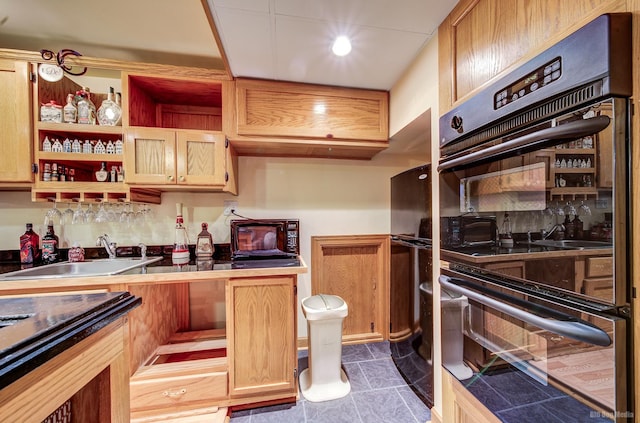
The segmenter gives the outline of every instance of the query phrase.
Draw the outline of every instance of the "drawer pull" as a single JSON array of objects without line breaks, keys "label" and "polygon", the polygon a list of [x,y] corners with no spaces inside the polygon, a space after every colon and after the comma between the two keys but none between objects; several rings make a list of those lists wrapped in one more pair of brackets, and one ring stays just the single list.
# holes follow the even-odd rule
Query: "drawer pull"
[{"label": "drawer pull", "polygon": [[187,392],[186,388],[184,388],[177,391],[164,391],[162,395],[167,397],[172,398],[178,397],[183,395]]},{"label": "drawer pull", "polygon": [[563,340],[565,338],[561,336],[553,336],[549,338],[551,339],[550,340],[554,342],[559,342]]}]

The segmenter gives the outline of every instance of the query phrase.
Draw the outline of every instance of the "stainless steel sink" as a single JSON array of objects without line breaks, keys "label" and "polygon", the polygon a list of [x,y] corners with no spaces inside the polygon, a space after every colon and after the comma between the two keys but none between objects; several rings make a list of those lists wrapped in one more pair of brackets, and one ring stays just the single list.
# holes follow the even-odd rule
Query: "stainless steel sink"
[{"label": "stainless steel sink", "polygon": [[565,249],[595,249],[612,248],[612,244],[607,242],[600,241],[578,240],[536,240],[528,244],[530,245],[544,247],[549,247]]},{"label": "stainless steel sink", "polygon": [[104,259],[88,260],[81,262],[63,262],[20,270],[3,274],[0,274],[0,280],[19,280],[30,279],[59,278],[97,276],[106,276],[119,274],[132,269],[143,267],[156,262],[162,260],[162,257],[149,257],[143,258],[137,257],[135,258],[126,258]]}]

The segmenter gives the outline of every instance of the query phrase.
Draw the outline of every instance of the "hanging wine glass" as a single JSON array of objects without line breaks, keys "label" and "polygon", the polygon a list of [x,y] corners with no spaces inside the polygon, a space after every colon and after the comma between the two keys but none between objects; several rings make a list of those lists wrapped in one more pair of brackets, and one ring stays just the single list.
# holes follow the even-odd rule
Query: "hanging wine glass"
[{"label": "hanging wine glass", "polygon": [[556,201],[556,203],[555,214],[558,216],[564,216],[565,214],[564,208],[560,206],[558,201]]},{"label": "hanging wine glass", "polygon": [[72,224],[81,224],[85,223],[85,214],[83,210],[80,202],[78,202],[76,209],[73,213],[72,218]]},{"label": "hanging wine glass", "polygon": [[61,211],[57,208],[57,204],[55,199],[48,199],[53,202],[52,208],[47,211],[45,217],[44,222],[45,226],[52,225],[60,224],[62,219],[62,215]]},{"label": "hanging wine glass", "polygon": [[578,216],[586,216],[591,215],[591,211],[590,207],[585,204],[584,201],[581,201],[581,205],[579,207],[577,211]]},{"label": "hanging wine glass", "polygon": [[98,223],[104,223],[108,222],[108,217],[107,212],[104,205],[104,202],[101,202],[99,206],[98,211],[95,218],[95,222]]},{"label": "hanging wine glass", "polygon": [[89,224],[94,222],[96,218],[96,214],[94,210],[93,209],[93,204],[90,203],[86,211],[85,212],[85,223],[89,223]]},{"label": "hanging wine glass", "polygon": [[71,207],[71,203],[67,203],[67,209],[65,209],[62,213],[62,215],[61,224],[65,225],[67,224],[71,224],[73,219],[74,211]]},{"label": "hanging wine glass", "polygon": [[565,215],[574,216],[577,214],[576,209],[572,204],[570,201],[568,202],[567,202],[563,210],[564,210]]}]

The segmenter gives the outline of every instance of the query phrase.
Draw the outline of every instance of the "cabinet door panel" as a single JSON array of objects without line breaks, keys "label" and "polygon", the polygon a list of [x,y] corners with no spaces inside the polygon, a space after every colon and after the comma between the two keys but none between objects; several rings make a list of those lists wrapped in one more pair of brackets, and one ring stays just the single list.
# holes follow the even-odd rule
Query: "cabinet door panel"
[{"label": "cabinet door panel", "polygon": [[125,182],[130,183],[167,184],[175,184],[176,179],[175,162],[175,131],[159,129],[139,128],[127,130],[125,137],[124,159],[125,175]]},{"label": "cabinet door panel", "polygon": [[372,341],[388,339],[389,317],[389,279],[390,245],[389,236],[373,235],[358,235],[356,236],[326,236],[312,237],[312,294],[328,294],[340,296],[348,305],[348,314],[343,323],[343,341]]},{"label": "cabinet door panel", "polygon": [[177,137],[177,180],[178,184],[200,185],[224,185],[225,181],[225,140],[223,134],[217,134],[197,132],[178,132]]},{"label": "cabinet door panel", "polygon": [[233,357],[230,363],[229,375],[230,393],[232,397],[281,391],[289,391],[295,395],[297,384],[294,375],[297,361],[296,350],[295,314],[297,302],[295,291],[295,277],[273,277],[271,278],[254,278],[233,279],[227,282],[227,326],[229,357]]},{"label": "cabinet door panel", "polygon": [[2,135],[0,139],[0,149],[2,153],[0,157],[0,182],[31,182],[33,178],[31,173],[32,151],[32,132],[30,100],[32,91],[29,79],[29,64],[25,62],[9,60],[0,60],[0,128],[2,128]]},{"label": "cabinet door panel", "polygon": [[247,135],[326,138],[377,140],[388,141],[388,96],[386,92],[306,85],[302,84],[239,79],[237,83],[238,135]]}]

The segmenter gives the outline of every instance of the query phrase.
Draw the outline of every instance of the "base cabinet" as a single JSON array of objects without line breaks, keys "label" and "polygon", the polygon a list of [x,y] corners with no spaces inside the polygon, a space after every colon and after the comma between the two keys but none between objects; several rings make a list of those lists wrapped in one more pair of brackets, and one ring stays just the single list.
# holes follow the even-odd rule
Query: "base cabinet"
[{"label": "base cabinet", "polygon": [[343,341],[352,343],[381,341],[389,338],[389,274],[390,240],[388,235],[358,235],[354,236],[312,236],[312,295],[327,294],[340,296],[348,305],[348,314],[343,323]]},{"label": "base cabinet", "polygon": [[227,282],[226,292],[227,298],[227,329],[228,353],[233,359],[229,364],[229,391],[231,398],[235,397],[259,394],[266,395],[270,393],[287,392],[294,396],[297,392],[296,313],[297,299],[295,277],[272,277],[270,278],[252,278],[232,279]]}]

